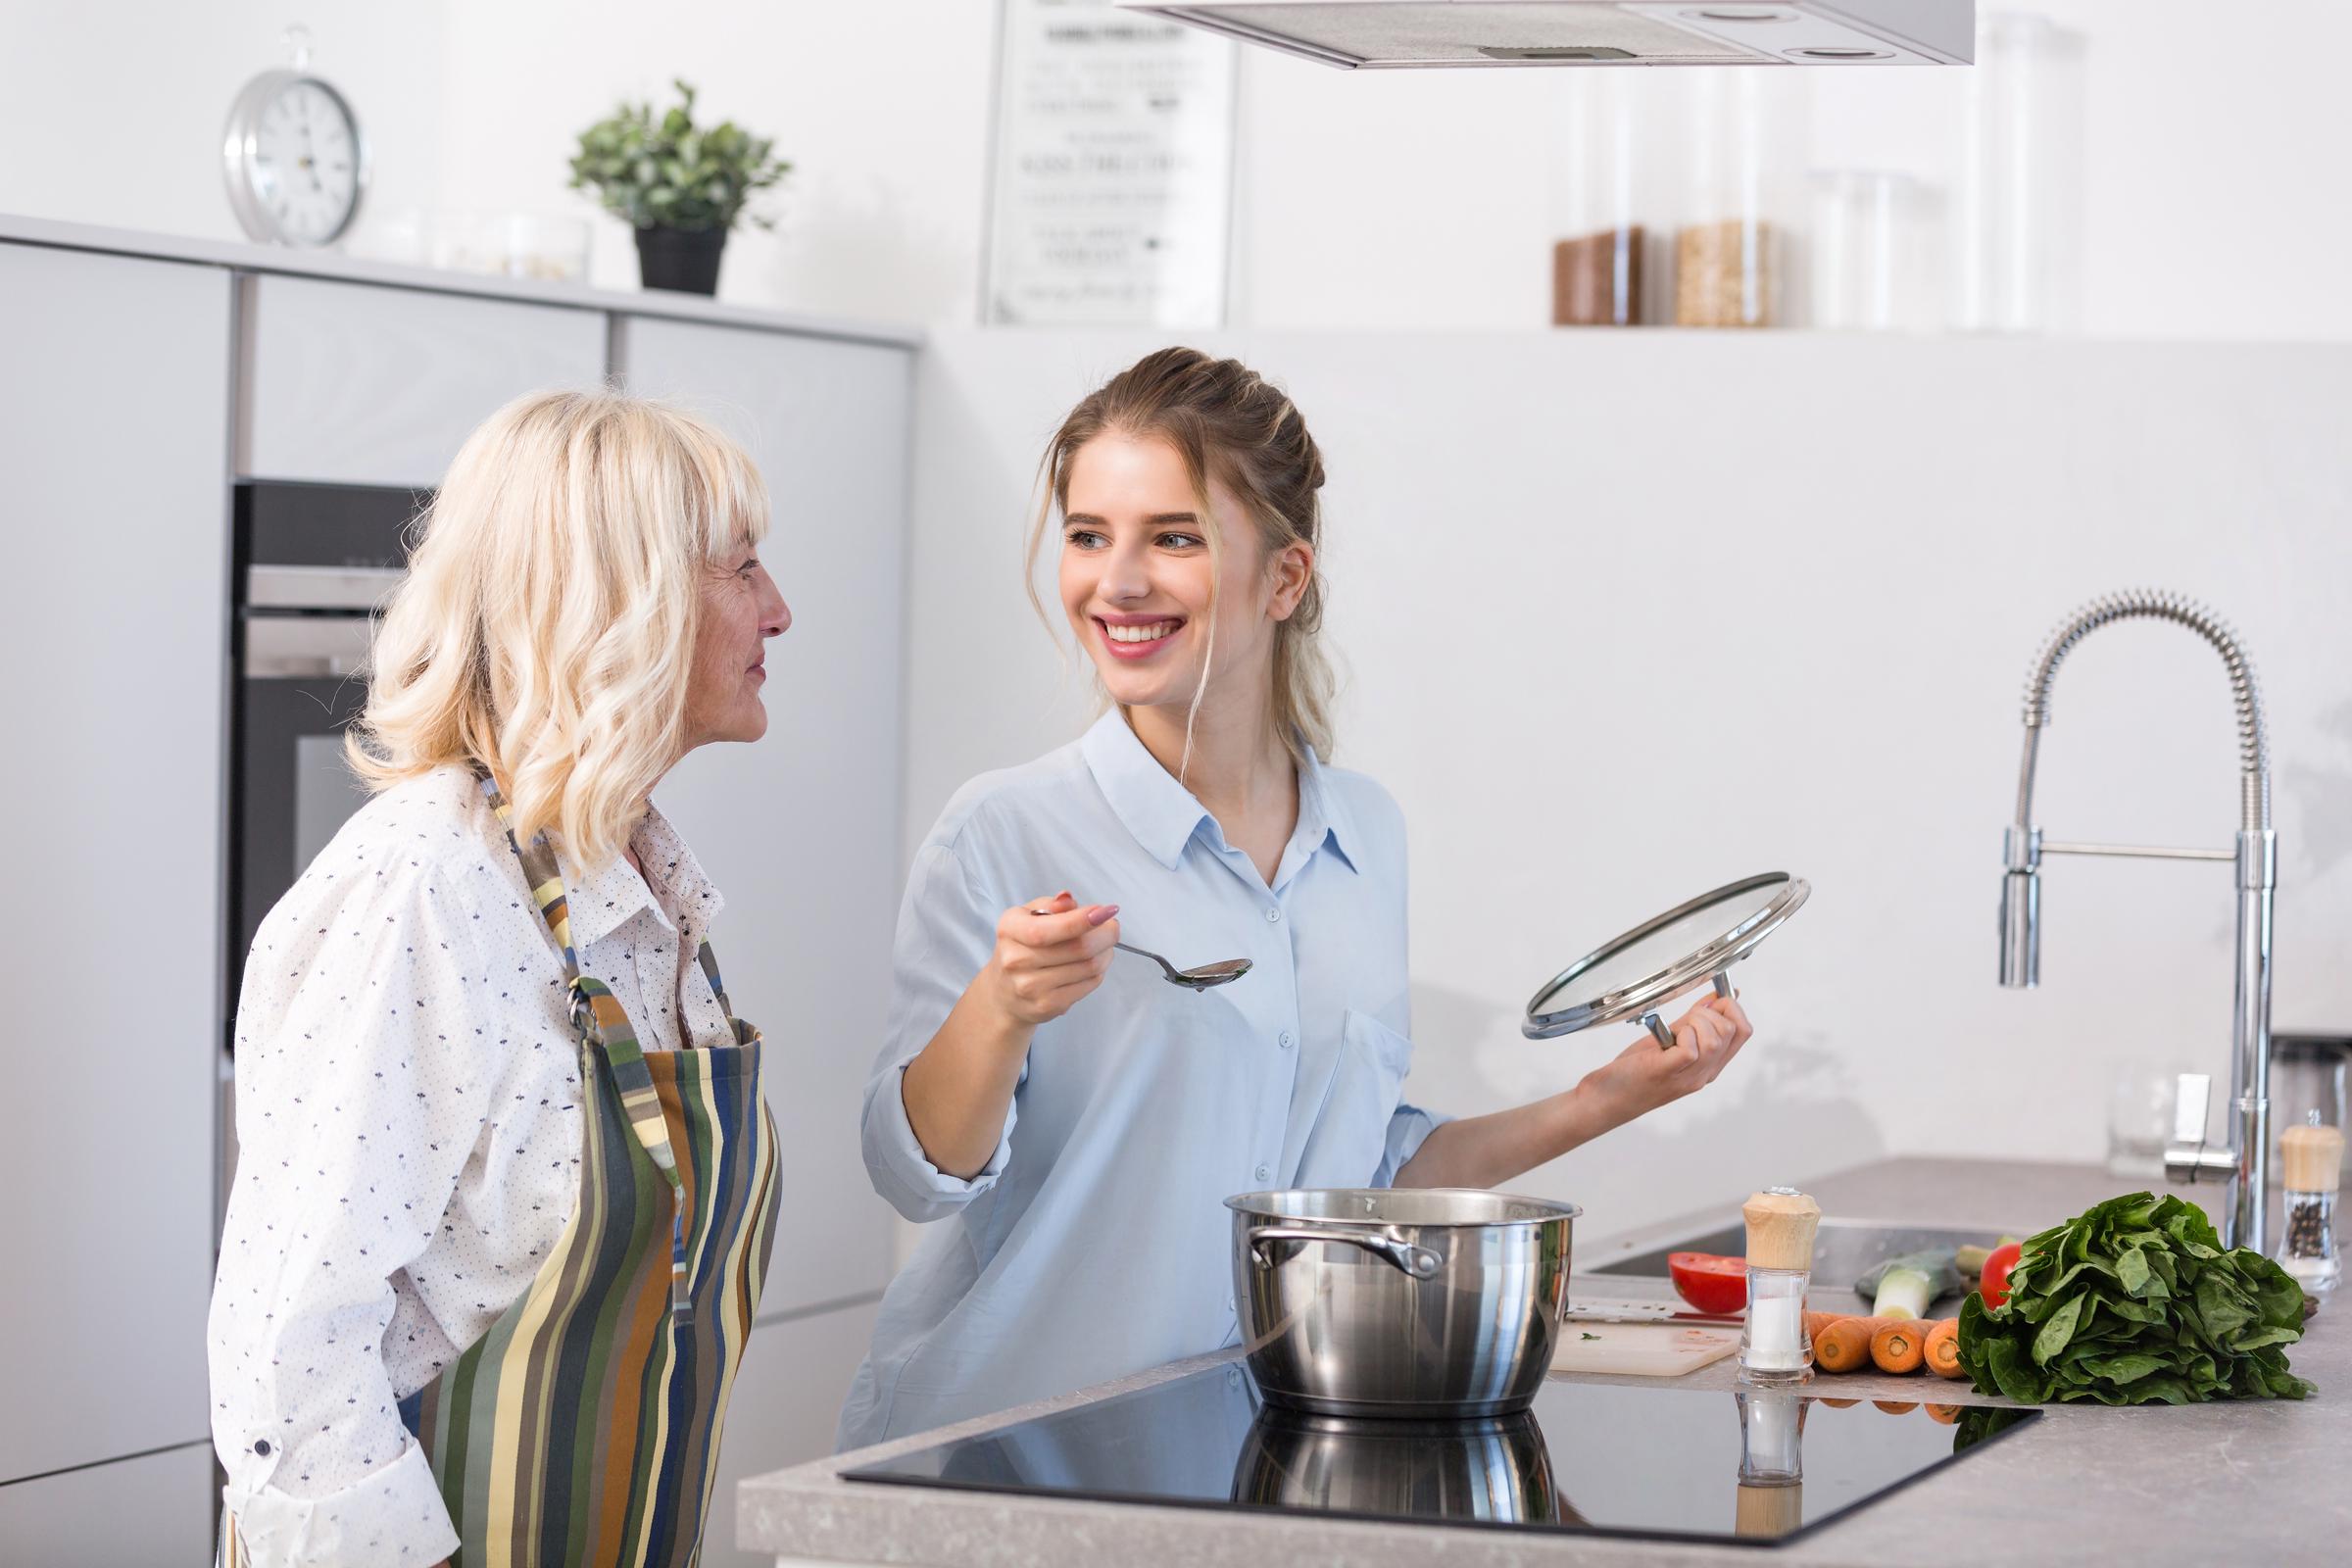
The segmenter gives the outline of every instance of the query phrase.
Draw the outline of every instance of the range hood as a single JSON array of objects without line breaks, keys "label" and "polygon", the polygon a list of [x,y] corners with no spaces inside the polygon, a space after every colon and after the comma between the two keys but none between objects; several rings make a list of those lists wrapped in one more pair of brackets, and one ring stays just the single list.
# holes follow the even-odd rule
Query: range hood
[{"label": "range hood", "polygon": [[1347,70],[1516,66],[1942,65],[1971,63],[1975,36],[1975,0],[1788,0],[1778,4],[1629,3],[1625,0],[1303,0],[1303,4],[1210,0],[1187,4],[1117,0],[1117,4]]}]

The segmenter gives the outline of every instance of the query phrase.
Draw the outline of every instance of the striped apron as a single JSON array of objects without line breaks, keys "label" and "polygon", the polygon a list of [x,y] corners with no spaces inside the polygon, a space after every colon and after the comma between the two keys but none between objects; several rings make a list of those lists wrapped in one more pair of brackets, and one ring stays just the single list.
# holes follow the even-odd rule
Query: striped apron
[{"label": "striped apron", "polygon": [[[452,1568],[600,1568],[641,1564],[690,1568],[699,1553],[725,1407],[761,1291],[780,1201],[775,1130],[760,1094],[761,1035],[732,1012],[710,943],[701,944],[699,963],[732,1028],[733,1046],[643,1053],[624,1010],[603,984],[578,972],[560,871],[543,836],[526,848],[514,842],[507,804],[486,776],[480,786],[504,825],[563,958],[582,1061],[583,1118],[580,1188],[575,1209],[535,1279],[488,1332],[399,1409],[428,1457],[461,1542]],[[232,1520],[226,1522],[227,1564],[242,1568]]]}]

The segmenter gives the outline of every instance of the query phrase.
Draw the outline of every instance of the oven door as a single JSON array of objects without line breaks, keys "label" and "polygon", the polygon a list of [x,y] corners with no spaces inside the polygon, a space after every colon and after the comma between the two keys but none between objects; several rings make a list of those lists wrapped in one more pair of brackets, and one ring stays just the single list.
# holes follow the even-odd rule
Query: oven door
[{"label": "oven door", "polygon": [[243,964],[261,921],[301,872],[369,797],[344,760],[345,727],[364,710],[368,686],[364,668],[373,622],[368,614],[253,614],[245,619],[240,684],[231,874],[228,971],[231,1006],[240,991]]}]

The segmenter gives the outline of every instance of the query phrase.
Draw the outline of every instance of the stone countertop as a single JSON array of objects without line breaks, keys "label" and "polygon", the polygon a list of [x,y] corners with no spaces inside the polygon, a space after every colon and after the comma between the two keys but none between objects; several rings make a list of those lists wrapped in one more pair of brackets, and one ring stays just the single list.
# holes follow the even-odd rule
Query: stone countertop
[{"label": "stone countertop", "polygon": [[[2002,1568],[2102,1561],[2303,1563],[2352,1556],[2352,1337],[2342,1297],[2309,1322],[2289,1360],[2322,1390],[2313,1399],[2127,1408],[2064,1405],[1971,1456],[1778,1548],[1655,1543],[1595,1536],[1365,1522],[1271,1512],[1132,1505],[842,1481],[841,1469],[1184,1375],[1235,1352],[1197,1358],[1029,1406],[742,1483],[738,1544],[788,1559],[965,1568],[1134,1561],[1254,1568],[1274,1560],[1345,1561],[1370,1568],[1423,1568],[1440,1551],[1450,1568],[1505,1568],[1516,1564],[1662,1565],[1780,1562],[1863,1568],[1946,1564],[1983,1555],[1986,1532],[1999,1531]],[[2096,1167],[1899,1158],[1810,1182],[1825,1210],[1838,1218],[1975,1227],[2025,1235],[2130,1188]],[[2005,1404],[1944,1380],[1849,1375],[1814,1387],[1843,1396]],[[1731,1222],[1736,1198],[1722,1207],[1593,1248],[1602,1257]],[[1729,1360],[1670,1382],[1677,1389],[1730,1389],[1735,1369]],[[2221,1189],[2179,1190],[2216,1212]],[[1579,1273],[1571,1295],[1582,1300],[1602,1281]]]},{"label": "stone countertop", "polygon": [[920,329],[907,325],[740,306],[678,291],[600,289],[584,283],[508,277],[358,258],[335,248],[307,249],[138,231],[0,214],[0,242],[214,266],[241,272],[291,275],[679,320],[917,349],[924,339]]}]

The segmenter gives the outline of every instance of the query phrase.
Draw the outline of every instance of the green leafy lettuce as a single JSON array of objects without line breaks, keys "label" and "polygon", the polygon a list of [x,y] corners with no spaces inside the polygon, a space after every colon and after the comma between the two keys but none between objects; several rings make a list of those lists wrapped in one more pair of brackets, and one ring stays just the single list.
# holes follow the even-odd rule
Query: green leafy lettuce
[{"label": "green leafy lettuce", "polygon": [[2303,1297],[2300,1288],[2277,1263],[2248,1249],[2225,1250],[2203,1210],[2188,1201],[2139,1193],[2112,1199],[2024,1242],[2005,1304],[1989,1308],[1976,1292],[1964,1301],[1958,1324],[1958,1358],[1978,1391],[2033,1403],[2093,1399],[2111,1405],[2247,1397],[2305,1397],[2315,1386],[2289,1372],[2284,1347],[2302,1338]]}]

